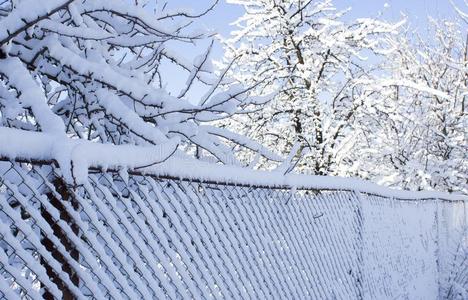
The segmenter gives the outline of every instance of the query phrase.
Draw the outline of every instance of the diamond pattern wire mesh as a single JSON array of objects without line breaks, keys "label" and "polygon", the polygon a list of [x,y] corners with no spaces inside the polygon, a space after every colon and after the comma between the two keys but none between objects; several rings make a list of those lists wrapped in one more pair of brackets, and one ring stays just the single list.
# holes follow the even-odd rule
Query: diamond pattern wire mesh
[{"label": "diamond pattern wire mesh", "polygon": [[207,298],[224,299],[419,299],[442,298],[463,299],[468,291],[466,202],[438,200],[408,201],[386,198],[349,191],[308,191],[197,182],[140,175],[120,176],[118,172],[96,172],[90,175],[87,184],[72,189],[61,181],[60,170],[51,165],[35,165],[0,161],[0,298],[51,299],[79,299],[83,298],[106,299],[202,299]]}]

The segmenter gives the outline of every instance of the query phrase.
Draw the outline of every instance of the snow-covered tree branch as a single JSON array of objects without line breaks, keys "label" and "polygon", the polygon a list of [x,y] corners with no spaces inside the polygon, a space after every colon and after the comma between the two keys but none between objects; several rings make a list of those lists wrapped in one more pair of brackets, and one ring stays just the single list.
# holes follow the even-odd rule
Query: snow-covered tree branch
[{"label": "snow-covered tree branch", "polygon": [[[0,77],[0,126],[46,133],[62,138],[80,139],[101,143],[119,145],[124,144],[143,145],[179,144],[179,155],[193,154],[194,149],[204,149],[205,156],[210,156],[223,163],[235,164],[236,160],[223,140],[232,136],[225,130],[210,130],[200,124],[208,121],[219,120],[242,111],[246,104],[257,101],[249,96],[252,88],[239,86],[225,88],[223,75],[216,76],[211,65],[211,46],[193,61],[177,53],[177,48],[195,44],[211,39],[210,34],[196,29],[196,20],[211,10],[217,1],[213,1],[206,9],[196,13],[171,8],[164,4],[155,4],[149,1],[98,0],[94,1],[50,0],[38,1],[24,0],[20,1],[3,1],[0,5]],[[187,86],[182,86],[175,97],[165,87],[171,79],[163,67],[165,63],[187,79]],[[196,81],[207,87],[208,93],[203,99],[192,99],[186,98]],[[229,139],[272,159],[268,151],[257,145],[253,147],[243,140]]]}]

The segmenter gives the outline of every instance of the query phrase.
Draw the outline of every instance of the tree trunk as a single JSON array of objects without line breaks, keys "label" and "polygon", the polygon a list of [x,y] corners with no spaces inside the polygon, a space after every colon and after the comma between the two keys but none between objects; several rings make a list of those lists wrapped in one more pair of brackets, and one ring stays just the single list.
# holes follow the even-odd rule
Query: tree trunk
[{"label": "tree trunk", "polygon": [[[53,181],[56,191],[60,194],[61,198],[60,200],[51,193],[47,194],[50,204],[60,211],[60,219],[71,225],[72,230],[76,234],[78,234],[79,230],[78,226],[74,223],[72,218],[66,210],[62,202],[66,201],[71,202],[73,208],[77,210],[77,202],[73,198],[66,184],[59,178],[57,178]],[[54,220],[51,214],[43,207],[41,213],[45,220],[50,225],[53,230],[54,235],[58,238],[67,251],[74,260],[78,261],[79,257],[78,251],[68,238],[63,230]],[[78,286],[79,280],[75,270],[68,264],[64,256],[59,252],[54,244],[47,236],[44,235],[41,242],[50,253],[62,266],[62,271],[68,275],[75,286]],[[56,284],[58,288],[63,294],[62,299],[68,300],[75,299],[69,288],[65,284],[58,276],[53,269],[44,258],[41,257],[41,262],[52,282]],[[46,289],[43,295],[45,300],[54,299],[53,295]]]}]

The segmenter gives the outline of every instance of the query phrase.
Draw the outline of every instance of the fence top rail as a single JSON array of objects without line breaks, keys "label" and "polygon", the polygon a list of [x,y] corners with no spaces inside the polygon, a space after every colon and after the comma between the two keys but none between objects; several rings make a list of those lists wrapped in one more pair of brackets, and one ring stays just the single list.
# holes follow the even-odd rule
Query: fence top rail
[{"label": "fence top rail", "polygon": [[[293,173],[285,174],[273,171],[262,171],[233,166],[221,165],[191,160],[178,159],[174,158],[159,164],[139,169],[126,169],[128,174],[135,175],[151,176],[156,178],[177,180],[209,184],[275,189],[307,190],[316,191],[349,191],[401,200],[427,200],[460,201],[468,202],[468,196],[459,194],[434,191],[415,191],[399,190],[378,185],[369,181],[356,178],[348,178],[332,176],[324,176],[297,174]],[[18,158],[12,159],[0,156],[0,161],[14,161],[39,165],[59,165],[55,160],[35,160]],[[123,168],[116,166],[105,166],[93,165],[89,167],[90,173],[113,172],[121,172]]]},{"label": "fence top rail", "polygon": [[125,169],[130,173],[209,183],[215,183],[221,185],[238,185],[256,187],[307,190],[343,190],[406,200],[439,199],[449,201],[468,201],[468,195],[453,194],[429,191],[406,191],[387,188],[361,179],[294,174],[286,174],[276,171],[260,171],[234,166],[219,165],[188,158],[175,152],[173,142],[153,147],[101,144],[83,140],[71,139],[64,135],[59,136],[40,132],[33,132],[4,127],[0,127],[0,159],[7,160],[59,165],[63,175],[67,181],[76,184],[87,180],[87,176],[90,169],[118,170]]},{"label": "fence top rail", "polygon": [[220,165],[197,161],[169,159],[166,162],[140,170],[141,173],[158,177],[163,177],[183,180],[217,184],[259,187],[266,188],[305,190],[357,191],[366,194],[406,200],[422,200],[437,199],[449,201],[468,201],[468,196],[460,194],[456,194],[433,191],[412,191],[398,190],[378,185],[369,181],[356,178],[348,178],[332,176],[324,176],[297,174],[293,173],[285,174],[275,171],[262,171],[233,166]]}]

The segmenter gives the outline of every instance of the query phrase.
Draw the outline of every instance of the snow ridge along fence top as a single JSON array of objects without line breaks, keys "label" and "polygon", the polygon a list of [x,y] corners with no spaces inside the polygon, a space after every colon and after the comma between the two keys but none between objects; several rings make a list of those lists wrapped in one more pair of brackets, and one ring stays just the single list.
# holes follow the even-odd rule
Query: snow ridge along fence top
[{"label": "snow ridge along fence top", "polygon": [[[118,165],[111,166],[99,164],[93,164],[88,166],[89,173],[112,172],[122,172],[134,175],[143,175],[157,178],[178,180],[203,183],[210,183],[231,186],[240,186],[275,189],[315,191],[353,191],[371,195],[387,197],[397,200],[430,200],[437,199],[441,201],[468,201],[468,195],[446,193],[434,191],[407,191],[394,189],[378,185],[362,179],[325,176],[306,175],[290,173],[285,175],[279,172],[260,171],[233,166],[220,165],[186,159],[180,159],[171,157],[161,163],[147,167],[139,168],[122,168]],[[54,159],[32,159],[14,158],[15,162],[37,165],[48,165],[59,167],[58,162]],[[0,161],[9,161],[12,159],[0,155]]]},{"label": "snow ridge along fence top", "polygon": [[111,166],[91,166],[82,184],[74,185],[66,181],[58,163],[46,159],[41,161],[0,161],[0,298],[51,299],[77,299],[84,298],[107,299],[276,299],[465,299],[468,292],[467,202],[465,197],[440,193],[394,191],[359,180],[262,172],[170,159],[161,164],[132,171]]},{"label": "snow ridge along fence top", "polygon": [[259,171],[235,166],[213,164],[189,158],[175,153],[176,145],[171,143],[150,147],[145,147],[129,145],[115,145],[95,143],[88,141],[70,139],[40,132],[32,132],[10,128],[0,127],[0,140],[5,140],[10,142],[3,143],[0,149],[0,160],[54,165],[61,169],[61,175],[67,183],[75,185],[87,182],[88,172],[115,171],[121,171],[136,175],[141,174],[163,178],[241,186],[259,187],[275,189],[312,190],[341,190],[352,191],[402,200],[422,200],[437,199],[451,201],[468,201],[468,196],[429,191],[405,191],[386,188],[373,183],[355,178],[346,178],[322,176],[301,175],[288,173]]}]

